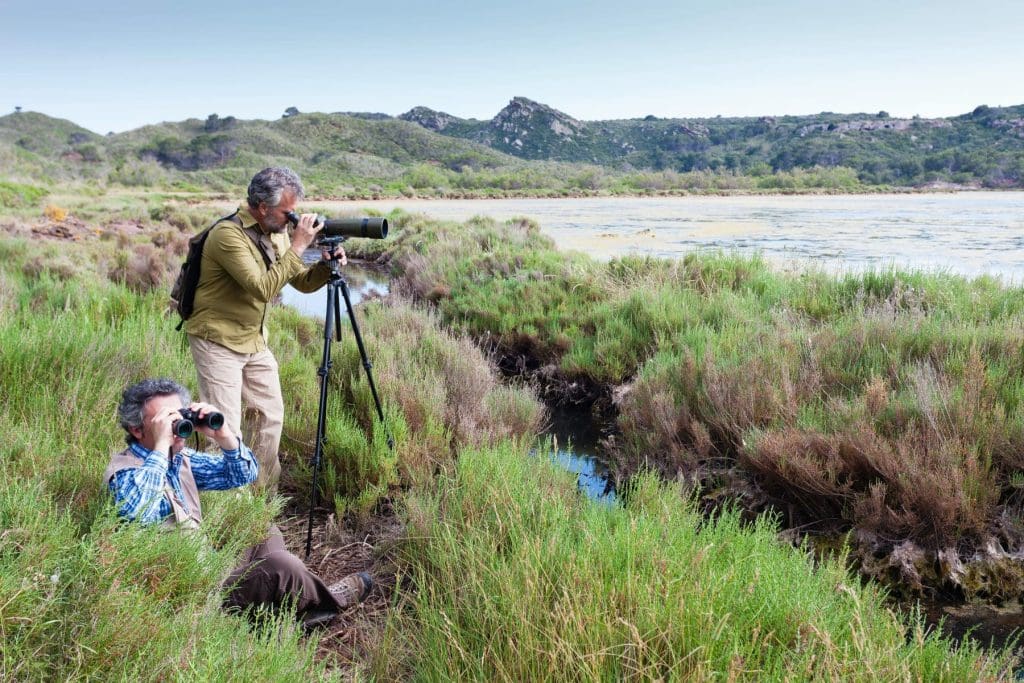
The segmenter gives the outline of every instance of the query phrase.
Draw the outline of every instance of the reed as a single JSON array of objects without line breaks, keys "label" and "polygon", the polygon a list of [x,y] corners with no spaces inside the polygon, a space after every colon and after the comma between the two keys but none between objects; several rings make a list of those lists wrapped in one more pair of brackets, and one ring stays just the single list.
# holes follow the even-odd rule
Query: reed
[{"label": "reed", "polygon": [[435,487],[408,497],[410,533],[402,552],[413,588],[403,594],[371,670],[381,679],[453,680],[771,680],[992,680],[1010,675],[1006,654],[983,653],[972,643],[956,648],[912,619],[909,628],[883,605],[879,590],[850,578],[839,560],[812,567],[804,550],[779,544],[772,520],[764,516],[748,527],[730,510],[707,520],[678,488],[646,475],[635,480],[624,506],[595,504],[572,491],[572,478],[539,455],[529,455],[520,448],[506,445],[462,452],[455,472]]}]

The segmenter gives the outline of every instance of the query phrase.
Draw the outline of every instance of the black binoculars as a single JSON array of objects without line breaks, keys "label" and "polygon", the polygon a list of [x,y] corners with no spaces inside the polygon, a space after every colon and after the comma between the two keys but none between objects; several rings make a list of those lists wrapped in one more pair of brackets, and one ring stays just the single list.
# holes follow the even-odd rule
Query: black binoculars
[{"label": "black binoculars", "polygon": [[[386,238],[388,233],[388,222],[386,218],[380,217],[345,218],[327,218],[321,215],[317,219],[316,225],[322,228],[322,237],[328,238],[337,237],[352,237],[378,239]],[[295,226],[299,220],[299,215],[293,211],[286,213],[286,219]]]},{"label": "black binoculars", "polygon": [[197,427],[208,427],[214,430],[220,429],[224,423],[224,417],[222,413],[218,412],[211,412],[201,418],[197,412],[187,408],[183,408],[179,411],[183,418],[172,422],[172,432],[175,436],[187,439],[192,435]]}]

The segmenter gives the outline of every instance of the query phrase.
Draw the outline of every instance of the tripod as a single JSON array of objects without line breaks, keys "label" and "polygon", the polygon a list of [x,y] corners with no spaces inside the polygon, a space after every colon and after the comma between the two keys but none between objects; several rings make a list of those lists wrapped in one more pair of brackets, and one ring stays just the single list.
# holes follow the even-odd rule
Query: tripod
[{"label": "tripod", "polygon": [[[346,281],[340,272],[337,258],[328,258],[331,273],[327,285],[324,343],[322,361],[318,371],[320,382],[319,406],[316,439],[313,457],[313,472],[305,553],[307,560],[311,552],[312,532],[314,508],[317,503],[318,478],[325,441],[328,376],[332,364],[331,355],[332,338],[337,334],[337,341],[341,342],[341,324],[339,290],[346,304],[348,316],[367,377],[379,420],[384,427],[384,416],[371,370],[372,366],[368,358],[359,328],[357,324]],[[332,253],[335,247],[345,240],[345,237],[333,237],[319,240],[318,245]],[[390,449],[394,448],[393,438],[388,433],[387,442]]]}]

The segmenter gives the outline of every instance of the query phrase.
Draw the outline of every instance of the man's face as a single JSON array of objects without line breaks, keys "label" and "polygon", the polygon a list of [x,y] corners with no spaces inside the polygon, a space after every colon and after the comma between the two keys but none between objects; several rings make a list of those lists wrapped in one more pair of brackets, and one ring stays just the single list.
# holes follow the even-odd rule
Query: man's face
[{"label": "man's face", "polygon": [[[178,412],[183,406],[180,397],[176,394],[162,396],[156,396],[149,399],[146,403],[143,410],[143,429],[132,428],[132,434],[146,449],[153,450],[161,429],[168,430],[166,415],[171,411]],[[172,443],[171,452],[177,452],[185,446],[185,439],[174,435]],[[154,425],[154,418],[159,418],[160,424]]]},{"label": "man's face", "polygon": [[271,207],[262,201],[254,212],[254,216],[266,231],[272,233],[280,233],[286,230],[289,225],[285,214],[294,210],[297,202],[294,191],[284,190],[277,206]]}]

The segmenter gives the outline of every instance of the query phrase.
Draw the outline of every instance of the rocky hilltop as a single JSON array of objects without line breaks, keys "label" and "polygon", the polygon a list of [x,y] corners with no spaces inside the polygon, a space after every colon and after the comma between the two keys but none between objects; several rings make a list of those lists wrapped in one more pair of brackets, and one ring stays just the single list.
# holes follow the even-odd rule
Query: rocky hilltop
[{"label": "rocky hilltop", "polygon": [[[251,167],[268,155],[318,175],[328,188],[366,185],[368,193],[382,181],[407,183],[401,189],[452,187],[475,192],[485,187],[512,190],[535,186],[590,190],[615,184],[611,177],[629,178],[629,188],[708,187],[699,176],[681,180],[676,174],[695,172],[717,174],[731,188],[733,177],[755,178],[756,186],[783,189],[788,186],[760,180],[781,173],[815,173],[824,184],[808,187],[927,186],[1024,187],[1024,105],[1009,107],[980,106],[961,116],[933,119],[891,117],[887,112],[796,116],[662,118],[652,115],[634,119],[586,121],[526,97],[515,97],[490,120],[476,120],[419,105],[398,117],[375,112],[301,113],[290,107],[280,120],[246,122],[229,115],[158,124],[102,137],[68,122],[27,111],[0,117],[0,164],[14,170],[12,179],[106,178],[130,184],[153,183],[171,172],[199,173]],[[487,179],[472,174],[487,170]]]},{"label": "rocky hilltop", "polygon": [[936,119],[891,117],[887,112],[850,114],[823,113],[805,116],[717,117],[700,119],[647,117],[627,120],[583,121],[547,105],[522,97],[515,97],[488,122],[461,118],[419,106],[400,117],[446,136],[470,140],[523,159],[592,163],[624,170],[708,171],[753,174],[801,169],[845,167],[856,171],[860,180],[869,184],[913,185],[944,180],[965,184],[978,182],[989,187],[1020,187],[1024,180],[1024,106],[994,108],[982,105],[966,115]]},{"label": "rocky hilltop", "polygon": [[418,124],[427,129],[437,132],[441,132],[453,124],[462,122],[463,120],[444,112],[436,111],[427,107],[422,106],[418,106],[405,113],[400,115],[399,119],[412,122]]}]

